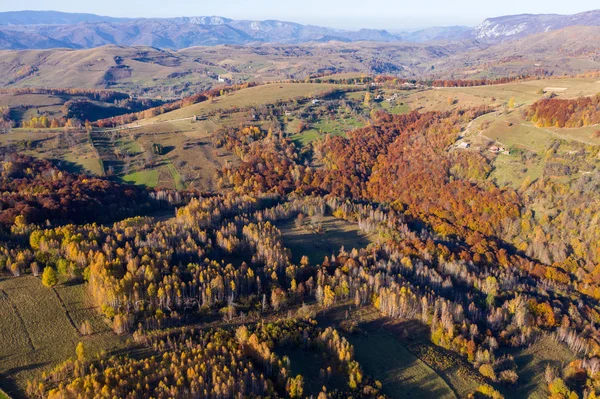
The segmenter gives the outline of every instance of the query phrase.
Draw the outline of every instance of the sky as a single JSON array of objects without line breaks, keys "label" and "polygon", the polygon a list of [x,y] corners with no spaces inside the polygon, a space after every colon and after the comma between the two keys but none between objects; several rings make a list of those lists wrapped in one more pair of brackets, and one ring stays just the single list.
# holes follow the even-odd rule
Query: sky
[{"label": "sky", "polygon": [[216,15],[236,19],[275,19],[347,29],[374,28],[393,30],[413,29],[430,26],[476,25],[487,17],[525,13],[553,13],[570,14],[600,8],[597,0],[523,0],[519,1],[453,0],[212,0],[55,0],[28,0],[22,3],[11,0],[0,0],[0,11],[13,11],[22,10],[21,4],[26,4],[27,10],[53,10],[69,12],[80,12],[119,17],[168,17]]}]

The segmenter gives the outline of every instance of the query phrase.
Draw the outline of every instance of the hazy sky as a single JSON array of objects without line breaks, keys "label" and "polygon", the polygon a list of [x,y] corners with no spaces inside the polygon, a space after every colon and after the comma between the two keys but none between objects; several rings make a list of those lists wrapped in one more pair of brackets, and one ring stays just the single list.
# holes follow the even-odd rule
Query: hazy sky
[{"label": "hazy sky", "polygon": [[475,25],[487,17],[523,13],[559,13],[570,14],[600,8],[597,0],[529,0],[513,1],[495,0],[346,0],[128,0],[28,0],[22,3],[11,0],[0,0],[0,11],[10,11],[19,10],[21,5],[31,10],[54,10],[70,12],[83,12],[122,17],[160,17],[216,15],[237,19],[277,19],[350,29],[367,28],[377,28],[397,30],[437,25]]}]

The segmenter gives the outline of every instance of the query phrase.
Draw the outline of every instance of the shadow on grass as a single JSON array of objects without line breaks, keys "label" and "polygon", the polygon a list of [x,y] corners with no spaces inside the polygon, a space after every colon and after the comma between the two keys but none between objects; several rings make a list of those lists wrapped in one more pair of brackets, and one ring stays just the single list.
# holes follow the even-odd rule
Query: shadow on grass
[{"label": "shadow on grass", "polygon": [[0,388],[9,395],[13,399],[24,399],[28,397],[21,391],[19,387],[13,379],[13,375],[24,371],[28,371],[44,367],[50,364],[49,362],[38,362],[40,363],[29,364],[25,366],[17,367],[9,369],[2,373],[0,373]]}]

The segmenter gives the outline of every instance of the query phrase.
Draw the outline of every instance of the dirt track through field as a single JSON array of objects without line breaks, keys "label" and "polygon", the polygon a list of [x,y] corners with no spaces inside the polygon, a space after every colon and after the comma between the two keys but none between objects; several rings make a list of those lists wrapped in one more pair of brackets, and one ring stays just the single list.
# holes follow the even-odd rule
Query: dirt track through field
[{"label": "dirt track through field", "polygon": [[58,292],[55,288],[52,288],[52,290],[56,296],[62,307],[68,320],[77,333],[80,334],[80,332],[78,328],[72,318],[68,309],[63,300],[60,296]]},{"label": "dirt track through field", "polygon": [[27,329],[26,324],[18,310],[18,309],[9,296],[4,290],[0,289],[0,294],[9,304],[14,314],[20,322],[21,328],[26,334],[26,340],[29,347],[34,352],[36,349],[33,343],[33,341],[29,332]]}]

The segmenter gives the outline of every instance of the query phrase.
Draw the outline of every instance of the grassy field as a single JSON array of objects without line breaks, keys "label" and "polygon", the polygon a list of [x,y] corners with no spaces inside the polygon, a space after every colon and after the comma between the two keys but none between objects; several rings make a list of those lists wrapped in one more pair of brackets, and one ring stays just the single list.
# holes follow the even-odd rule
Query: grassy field
[{"label": "grassy field", "polygon": [[[43,370],[48,369],[74,355],[77,342],[83,342],[87,353],[91,355],[101,350],[111,350],[123,345],[125,341],[113,334],[104,322],[99,313],[90,302],[89,295],[85,290],[86,285],[60,286],[50,289],[43,286],[40,279],[32,276],[4,277],[0,281],[0,387],[10,394],[18,389],[24,390],[27,380]],[[84,320],[90,320],[93,330],[93,336],[81,336],[78,329]]]},{"label": "grassy field", "polygon": [[[290,138],[302,147],[314,141],[324,137],[327,134],[334,136],[346,136],[347,132],[363,126],[365,124],[353,117],[347,117],[334,120],[329,119],[320,121],[311,125],[310,128],[300,133],[291,134]],[[292,121],[291,126],[289,130],[293,131],[294,125],[294,121]]]},{"label": "grassy field", "polygon": [[[354,347],[355,351],[355,357],[361,364],[367,373],[383,383],[383,392],[393,398],[412,398],[419,397],[452,398],[463,397],[478,386],[469,383],[466,377],[462,377],[460,383],[452,386],[446,381],[446,376],[438,372],[408,349],[394,323],[383,317],[374,308],[361,308],[348,311],[349,318],[358,323],[359,331],[353,334],[344,334]],[[347,306],[342,305],[336,308],[325,311],[316,317],[319,323],[325,326],[334,325],[338,326],[346,317]],[[428,334],[418,330],[418,340],[427,340]]]},{"label": "grassy field", "polygon": [[[493,169],[490,178],[500,186],[520,187],[525,179],[533,181],[541,177],[548,161],[556,161],[556,156],[548,157],[548,151],[553,152],[559,142],[560,145],[559,153],[577,152],[584,145],[600,145],[600,138],[595,136],[600,126],[592,126],[570,129],[548,128],[539,127],[524,119],[521,108],[516,109],[499,111],[481,116],[471,123],[463,133],[463,137],[456,143],[466,142],[472,145],[469,151],[476,150],[492,155],[487,150],[493,145],[500,146],[507,150],[510,154],[499,154],[493,158]],[[530,154],[523,157],[523,153]]]},{"label": "grassy field", "polygon": [[491,179],[500,187],[508,186],[516,189],[520,187],[525,179],[529,179],[533,181],[540,178],[542,176],[544,165],[539,158],[524,163],[521,158],[515,155],[511,155],[499,154],[494,162],[494,168],[490,176]]},{"label": "grassy field", "polygon": [[[366,236],[358,229],[358,225],[330,216],[326,216],[320,220],[316,218],[306,218],[302,226],[296,226],[295,221],[288,221],[278,224],[278,228],[281,230],[285,246],[289,248],[292,252],[292,261],[298,265],[303,254],[307,254],[310,260],[314,262],[321,262],[325,256],[329,256],[338,252],[340,248],[344,247],[345,251],[349,251],[353,248],[361,248],[367,246],[370,242],[370,237]],[[322,226],[322,232],[317,232],[310,226],[316,226],[318,225]]]},{"label": "grassy field", "polygon": [[348,338],[355,348],[355,355],[369,374],[383,383],[383,392],[394,398],[412,398],[422,396],[426,396],[438,398],[457,398],[451,389],[440,376],[423,362],[406,349],[391,333],[383,331],[370,331],[366,336],[352,336]]},{"label": "grassy field", "polygon": [[547,385],[544,377],[546,366],[551,365],[560,369],[575,358],[573,354],[566,346],[555,341],[547,336],[528,348],[517,350],[512,350],[508,352],[513,355],[518,368],[519,380],[519,385],[510,392],[511,398],[520,398],[543,399],[548,398],[549,393]]},{"label": "grassy field", "polygon": [[26,142],[31,142],[31,149],[19,149],[20,154],[59,161],[64,161],[64,166],[67,170],[99,175],[103,173],[99,159],[89,141],[86,134],[82,133],[66,133],[62,130],[53,130],[35,131],[18,129],[6,134],[0,134],[0,146],[4,147],[15,146],[20,146]]},{"label": "grassy field", "polygon": [[283,83],[279,84],[268,84],[249,88],[233,92],[225,96],[217,98],[211,101],[206,101],[186,107],[148,119],[140,121],[140,124],[147,124],[189,118],[195,115],[201,115],[211,111],[222,109],[229,109],[233,107],[237,107],[241,108],[289,100],[296,98],[304,98],[318,96],[333,88],[340,88],[336,85],[311,83]]},{"label": "grassy field", "polygon": [[10,397],[5,392],[0,389],[0,399],[10,399]]},{"label": "grassy field", "polygon": [[[593,95],[600,92],[600,85],[595,78],[552,78],[511,83],[507,84],[458,88],[436,88],[418,92],[409,95],[406,100],[412,109],[417,109],[422,111],[439,110],[447,110],[457,108],[463,108],[484,105],[492,106],[505,104],[513,97],[517,105],[530,104],[544,96],[540,91],[553,92],[560,98],[572,98],[583,96]],[[448,99],[453,99],[455,103],[451,103]]]},{"label": "grassy field", "polygon": [[290,136],[291,140],[293,140],[297,145],[304,146],[308,145],[312,142],[317,140],[323,136],[318,131],[313,129],[310,129]]},{"label": "grassy field", "polygon": [[143,185],[149,187],[156,187],[158,184],[158,176],[159,174],[157,169],[149,169],[132,173],[125,176],[121,179],[125,182],[138,185]]},{"label": "grassy field", "polygon": [[168,163],[166,166],[168,169],[174,182],[176,190],[181,190],[185,189],[185,183],[183,179],[175,167],[172,163]]},{"label": "grassy field", "polygon": [[[217,186],[215,178],[217,171],[227,164],[236,164],[240,159],[224,148],[214,148],[211,139],[211,134],[219,128],[224,127],[238,128],[243,121],[235,113],[226,117],[200,121],[185,120],[137,126],[118,133],[123,137],[116,144],[122,143],[119,151],[124,152],[129,148],[132,162],[131,167],[123,180],[136,184],[145,184],[152,187],[156,186],[182,189],[188,186],[193,187],[206,191],[216,190]],[[145,152],[152,148],[153,144],[159,144],[164,148],[163,155],[154,155],[155,167],[147,167]]]},{"label": "grassy field", "polygon": [[410,108],[409,105],[403,102],[395,103],[393,104],[387,101],[382,101],[384,102],[379,103],[379,107],[384,110],[390,113],[395,114],[402,114],[410,112]]}]

